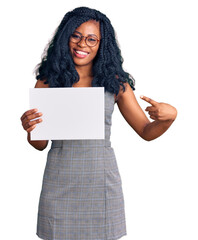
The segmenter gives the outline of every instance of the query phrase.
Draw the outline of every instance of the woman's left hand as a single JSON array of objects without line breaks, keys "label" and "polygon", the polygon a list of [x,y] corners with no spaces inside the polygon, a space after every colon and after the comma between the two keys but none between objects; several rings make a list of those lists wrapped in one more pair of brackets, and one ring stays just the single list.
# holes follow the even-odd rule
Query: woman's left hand
[{"label": "woman's left hand", "polygon": [[145,110],[146,111],[149,113],[151,119],[158,121],[165,121],[170,120],[168,121],[173,121],[175,120],[177,115],[177,111],[176,108],[166,103],[160,103],[153,100],[147,97],[143,96],[139,97],[152,105],[152,106],[147,107]]}]

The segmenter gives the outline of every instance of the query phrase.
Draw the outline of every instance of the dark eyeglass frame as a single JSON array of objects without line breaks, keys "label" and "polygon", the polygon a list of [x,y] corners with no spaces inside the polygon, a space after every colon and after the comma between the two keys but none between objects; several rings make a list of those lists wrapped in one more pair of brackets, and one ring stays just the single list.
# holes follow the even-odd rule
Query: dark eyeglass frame
[{"label": "dark eyeglass frame", "polygon": [[[85,42],[87,46],[92,47],[96,46],[98,43],[99,41],[100,43],[100,39],[98,39],[98,37],[96,35],[92,34],[88,35],[87,37],[82,35],[80,32],[76,31],[70,36],[70,41],[74,43],[78,43],[81,42],[83,37],[85,38]],[[88,37],[93,37],[97,40],[95,44],[93,45],[89,45],[89,42],[87,42],[87,38],[90,38]],[[72,41],[72,35],[76,34],[75,33],[79,35],[80,35],[79,41]]]}]

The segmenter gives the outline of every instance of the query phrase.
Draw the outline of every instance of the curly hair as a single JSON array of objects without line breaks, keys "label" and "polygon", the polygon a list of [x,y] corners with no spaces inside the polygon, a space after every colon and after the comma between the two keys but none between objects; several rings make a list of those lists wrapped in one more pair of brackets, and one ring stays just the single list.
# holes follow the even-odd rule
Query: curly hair
[{"label": "curly hair", "polygon": [[97,10],[86,7],[79,7],[66,13],[56,30],[51,40],[45,48],[41,58],[41,62],[35,68],[36,79],[44,80],[44,84],[49,84],[49,87],[71,87],[74,83],[79,81],[79,76],[76,70],[69,48],[69,40],[71,35],[81,24],[90,20],[95,20],[100,23],[101,40],[97,54],[93,61],[93,74],[92,87],[104,87],[106,91],[117,94],[118,96],[120,85],[123,87],[123,91],[125,91],[124,83],[128,82],[132,89],[134,90],[135,80],[130,74],[124,71],[122,67],[123,59],[121,55],[121,51],[118,45],[117,38],[116,40],[114,29],[109,19],[104,14]]}]

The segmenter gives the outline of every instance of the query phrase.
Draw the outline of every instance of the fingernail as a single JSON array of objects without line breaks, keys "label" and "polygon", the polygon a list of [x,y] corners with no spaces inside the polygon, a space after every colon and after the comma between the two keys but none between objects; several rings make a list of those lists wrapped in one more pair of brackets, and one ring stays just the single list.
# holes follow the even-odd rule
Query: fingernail
[{"label": "fingernail", "polygon": [[143,95],[141,95],[140,98],[143,98]]}]

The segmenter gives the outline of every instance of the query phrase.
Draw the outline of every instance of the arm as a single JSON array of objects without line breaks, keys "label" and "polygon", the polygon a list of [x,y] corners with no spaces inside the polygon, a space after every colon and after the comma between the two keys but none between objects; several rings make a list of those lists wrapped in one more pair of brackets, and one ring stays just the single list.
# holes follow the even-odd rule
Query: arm
[{"label": "arm", "polygon": [[150,141],[155,139],[162,135],[171,125],[174,122],[170,120],[166,120],[168,121],[162,121],[164,122],[158,121],[154,121],[145,126],[143,133],[143,135],[145,140]]},{"label": "arm", "polygon": [[[36,149],[41,151],[45,149],[46,148],[48,144],[48,140],[32,141],[30,139],[30,132],[35,128],[38,123],[42,122],[42,119],[40,118],[36,120],[32,121],[29,121],[42,116],[42,113],[35,113],[39,110],[35,109],[30,109],[32,110],[27,111],[22,115],[21,119],[23,127],[27,132],[27,140],[29,143],[31,145]],[[48,84],[44,84],[43,81],[39,80],[38,80],[35,86],[35,88],[42,88],[49,87]]]},{"label": "arm", "polygon": [[[28,134],[27,139],[30,144],[35,148],[38,150],[42,151],[43,150],[47,147],[48,143],[48,140],[35,141],[31,141],[30,138],[30,132],[28,132]],[[48,84],[44,84],[44,81],[38,80],[37,81],[35,85],[35,88],[45,88],[50,86]]]},{"label": "arm", "polygon": [[30,145],[31,145],[36,149],[41,151],[45,149],[46,148],[48,144],[48,140],[33,141],[30,140],[30,134],[28,131],[27,139]]},{"label": "arm", "polygon": [[146,111],[150,112],[149,113],[151,118],[156,121],[150,122],[150,121],[145,114],[138,103],[133,92],[133,91],[128,83],[125,83],[126,88],[125,92],[120,90],[118,97],[118,102],[117,100],[118,107],[121,113],[130,126],[134,129],[139,136],[148,141],[153,140],[162,135],[171,125],[176,118],[177,112],[175,108],[168,104],[164,103],[158,103],[146,97],[142,97],[142,99],[148,102],[153,106],[147,107]]}]

